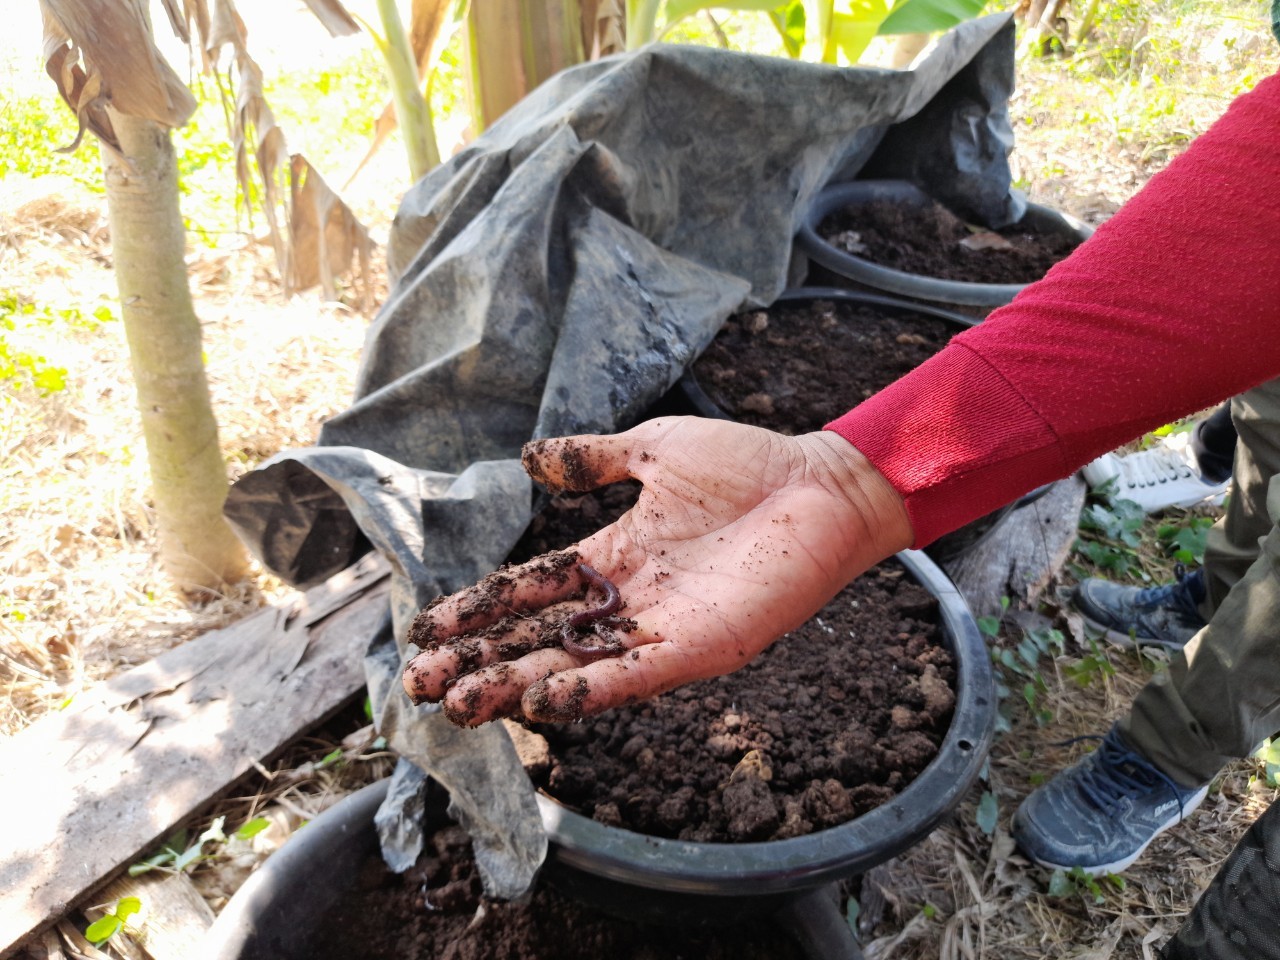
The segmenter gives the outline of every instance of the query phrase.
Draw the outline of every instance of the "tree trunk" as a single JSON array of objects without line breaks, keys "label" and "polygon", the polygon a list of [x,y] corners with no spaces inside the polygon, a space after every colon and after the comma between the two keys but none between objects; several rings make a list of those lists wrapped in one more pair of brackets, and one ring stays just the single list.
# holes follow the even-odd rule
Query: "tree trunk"
[{"label": "tree trunk", "polygon": [[467,16],[467,42],[464,46],[467,68],[469,105],[476,134],[483,131],[523,97],[559,70],[583,62],[582,12],[577,0],[490,0],[484,3],[471,3]]},{"label": "tree trunk", "polygon": [[214,591],[246,574],[246,552],[221,515],[228,482],[204,371],[200,327],[193,308],[185,264],[185,233],[179,208],[176,160],[168,129],[150,121],[111,112],[124,159],[103,148],[113,259],[148,455],[158,519],[162,563],[170,577],[186,592]]}]

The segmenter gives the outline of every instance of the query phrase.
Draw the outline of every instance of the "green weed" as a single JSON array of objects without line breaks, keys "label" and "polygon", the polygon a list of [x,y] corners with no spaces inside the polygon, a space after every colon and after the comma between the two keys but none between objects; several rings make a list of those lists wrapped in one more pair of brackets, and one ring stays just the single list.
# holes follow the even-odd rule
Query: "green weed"
[{"label": "green weed", "polygon": [[[1015,688],[1038,724],[1043,726],[1053,721],[1053,712],[1041,706],[1041,697],[1049,689],[1039,666],[1043,657],[1053,658],[1063,653],[1066,639],[1060,630],[1049,628],[1024,630],[1021,638],[1013,649],[992,645],[990,649],[999,705],[997,712],[996,727],[997,733],[1009,732],[1012,728],[1012,714]],[[1001,620],[993,617],[979,618],[979,630],[993,639],[1000,634]],[[1002,597],[1002,605],[1007,609],[1009,600]]]},{"label": "green weed", "polygon": [[13,291],[0,290],[0,384],[9,384],[16,388],[33,388],[44,396],[64,390],[67,385],[67,369],[36,350],[27,349],[22,343],[25,334],[38,330],[95,331],[104,323],[115,319],[111,308],[103,304],[88,315],[75,307],[59,308],[26,300]]},{"label": "green weed", "polygon": [[1271,788],[1280,788],[1280,739],[1274,738],[1266,738],[1253,756],[1264,764],[1264,779],[1267,786]]},{"label": "green weed", "polygon": [[69,177],[92,192],[104,192],[98,150],[95,138],[87,134],[79,149],[71,154],[57,152],[74,141],[77,130],[77,123],[74,115],[54,93],[44,96],[10,97],[0,95],[0,114],[6,119],[0,126],[0,179],[15,175],[33,179],[49,175],[60,175]]},{"label": "green weed", "polygon": [[1058,898],[1066,898],[1078,896],[1090,896],[1095,904],[1102,904],[1107,900],[1104,885],[1116,891],[1124,891],[1127,885],[1123,877],[1116,874],[1106,874],[1098,878],[1087,875],[1080,867],[1074,867],[1070,871],[1054,870],[1049,881],[1048,896]]},{"label": "green weed", "polygon": [[1103,647],[1099,644],[1097,639],[1090,637],[1088,641],[1092,650],[1088,655],[1064,667],[1065,674],[1078,685],[1087,688],[1094,683],[1116,675],[1116,669]]},{"label": "green weed", "polygon": [[[187,830],[179,830],[166,839],[158,852],[130,866],[128,872],[131,877],[157,870],[180,873],[215,855],[205,851],[206,844],[223,844],[229,839],[223,831],[225,817],[219,817],[189,845]],[[268,821],[251,820],[237,831],[237,836],[250,837],[268,826]]]},{"label": "green weed", "polygon": [[1203,564],[1208,532],[1215,522],[1213,518],[1200,516],[1189,516],[1182,522],[1161,524],[1156,531],[1157,537],[1166,545],[1168,550],[1177,561],[1189,565]]},{"label": "green weed", "polygon": [[108,940],[127,924],[129,918],[141,911],[142,902],[138,897],[126,897],[120,899],[112,910],[96,921],[89,925],[85,932],[85,937],[88,941],[96,946]]}]

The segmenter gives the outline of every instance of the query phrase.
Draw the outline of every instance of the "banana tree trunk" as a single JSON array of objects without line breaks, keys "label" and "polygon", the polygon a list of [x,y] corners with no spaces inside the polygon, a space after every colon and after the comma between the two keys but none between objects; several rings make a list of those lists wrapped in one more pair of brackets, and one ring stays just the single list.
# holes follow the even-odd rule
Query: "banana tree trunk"
[{"label": "banana tree trunk", "polygon": [[216,590],[241,578],[246,570],[246,552],[221,515],[228,484],[203,365],[201,332],[190,295],[185,260],[185,234],[179,207],[176,161],[168,129],[152,121],[113,112],[111,118],[123,158],[104,146],[103,153],[114,266],[146,443],[158,520],[162,564],[180,589],[190,593]]},{"label": "banana tree trunk", "polygon": [[471,3],[468,10],[466,51],[469,103],[476,133],[486,128],[529,92],[558,71],[585,60],[582,11],[577,0],[487,0],[483,3]]}]

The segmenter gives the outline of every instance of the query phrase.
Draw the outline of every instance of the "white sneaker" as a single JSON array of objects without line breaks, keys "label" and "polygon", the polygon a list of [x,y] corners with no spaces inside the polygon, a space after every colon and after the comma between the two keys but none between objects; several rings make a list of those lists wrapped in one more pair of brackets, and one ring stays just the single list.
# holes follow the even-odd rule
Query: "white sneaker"
[{"label": "white sneaker", "polygon": [[1215,484],[1206,482],[1201,476],[1189,443],[1190,434],[1185,432],[1166,437],[1160,446],[1136,453],[1121,456],[1113,453],[1106,454],[1082,468],[1084,478],[1091,488],[1098,488],[1114,478],[1118,497],[1136,502],[1149,514],[1168,507],[1190,507],[1207,501],[1220,506],[1230,485],[1230,480]]}]

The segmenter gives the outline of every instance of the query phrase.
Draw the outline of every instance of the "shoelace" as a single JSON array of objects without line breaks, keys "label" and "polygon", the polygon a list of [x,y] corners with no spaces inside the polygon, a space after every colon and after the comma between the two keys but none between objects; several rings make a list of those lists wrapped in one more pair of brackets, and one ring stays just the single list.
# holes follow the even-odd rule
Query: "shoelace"
[{"label": "shoelace", "polygon": [[1161,782],[1167,786],[1178,803],[1180,821],[1185,817],[1181,792],[1174,781],[1139,754],[1122,746],[1112,737],[1092,735],[1072,738],[1053,745],[1066,746],[1086,740],[1100,742],[1098,760],[1083,770],[1077,781],[1086,799],[1102,813],[1110,814],[1118,808],[1121,800],[1136,791],[1144,791]]},{"label": "shoelace", "polygon": [[1151,487],[1159,483],[1172,481],[1192,475],[1190,469],[1186,462],[1175,452],[1164,448],[1160,448],[1124,459],[1122,468],[1131,487]]},{"label": "shoelace", "polygon": [[1170,601],[1185,613],[1199,616],[1198,602],[1193,595],[1193,590],[1187,581],[1190,576],[1183,563],[1176,563],[1174,569],[1176,582],[1144,590],[1134,598],[1134,605],[1140,607],[1168,605]]}]

